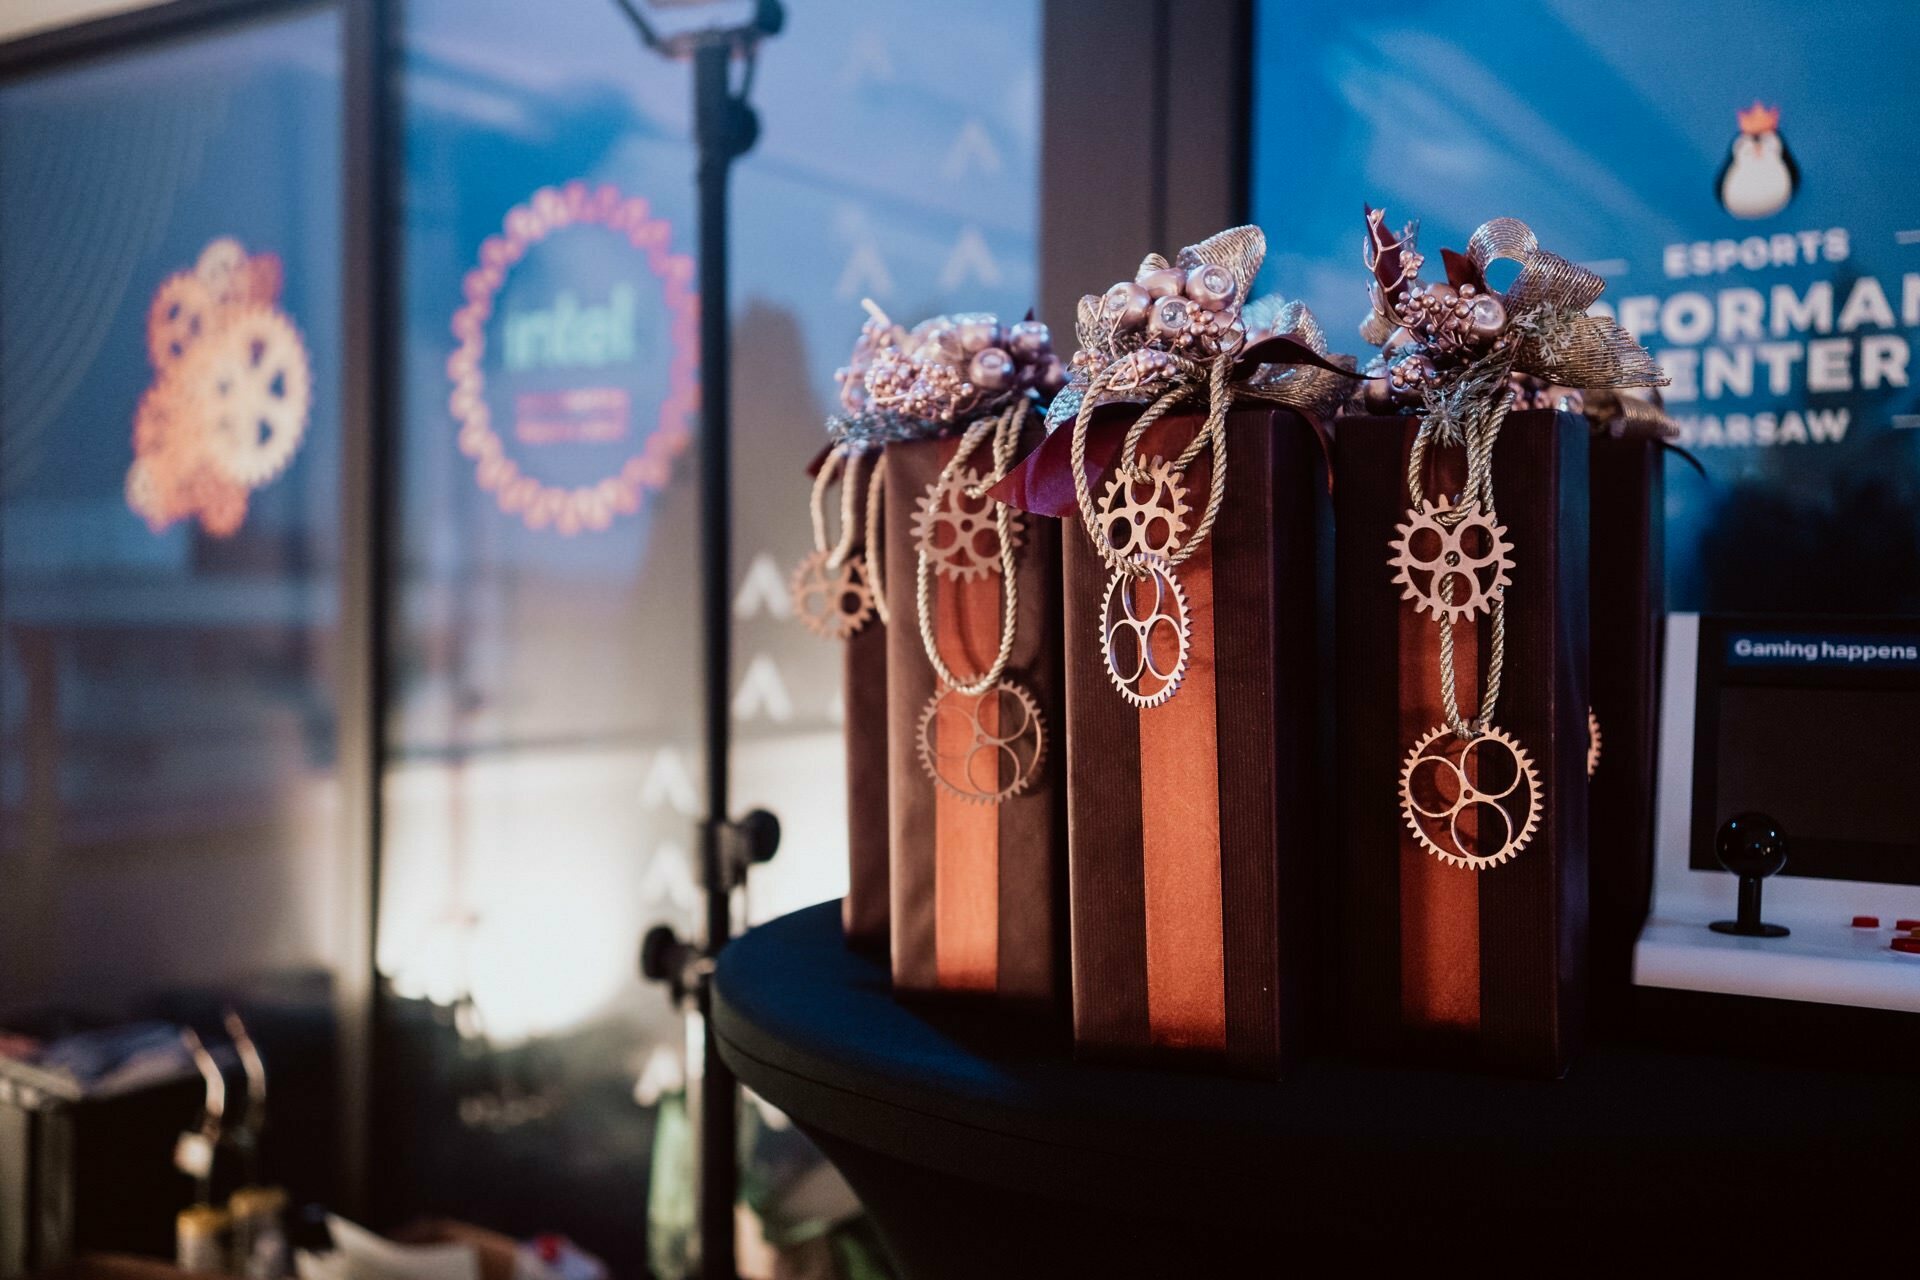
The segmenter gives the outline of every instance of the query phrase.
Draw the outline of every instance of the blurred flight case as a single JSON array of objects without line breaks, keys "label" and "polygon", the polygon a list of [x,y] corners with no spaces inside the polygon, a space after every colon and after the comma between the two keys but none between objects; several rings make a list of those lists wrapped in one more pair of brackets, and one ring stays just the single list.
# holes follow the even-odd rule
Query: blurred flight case
[{"label": "blurred flight case", "polygon": [[81,1251],[114,1251],[171,1257],[174,1215],[191,1200],[191,1182],[173,1167],[174,1144],[180,1133],[195,1124],[205,1090],[197,1075],[107,1098],[86,1098],[66,1077],[0,1058],[0,1280],[13,1280],[67,1264]]}]

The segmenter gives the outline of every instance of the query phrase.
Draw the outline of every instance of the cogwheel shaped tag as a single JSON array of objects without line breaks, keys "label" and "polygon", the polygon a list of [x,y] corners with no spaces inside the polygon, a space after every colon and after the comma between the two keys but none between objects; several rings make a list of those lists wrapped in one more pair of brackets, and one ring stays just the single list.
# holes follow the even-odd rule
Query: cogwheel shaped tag
[{"label": "cogwheel shaped tag", "polygon": [[1142,709],[1160,706],[1174,695],[1184,677],[1190,654],[1190,613],[1185,594],[1166,559],[1149,552],[1135,552],[1111,574],[1104,594],[1100,625],[1103,658],[1110,680],[1126,701]]},{"label": "cogwheel shaped tag", "polygon": [[825,639],[846,639],[859,631],[874,614],[875,606],[864,557],[848,555],[836,568],[829,565],[829,552],[817,550],[803,559],[796,568],[790,583],[794,612],[808,630]]},{"label": "cogwheel shaped tag", "polygon": [[924,707],[917,731],[918,753],[923,770],[938,787],[970,803],[997,804],[1028,791],[1038,777],[1047,747],[1044,720],[1036,699],[1015,681],[1004,679],[976,696],[948,688],[937,692]]},{"label": "cogwheel shaped tag", "polygon": [[206,446],[211,461],[230,481],[255,489],[271,480],[291,461],[303,436],[311,403],[311,370],[300,334],[284,316],[268,307],[242,307],[210,337],[197,343],[182,361],[178,376],[207,419]]},{"label": "cogwheel shaped tag", "polygon": [[1410,508],[1392,543],[1394,582],[1402,587],[1402,599],[1413,602],[1417,611],[1430,613],[1437,622],[1448,623],[1485,614],[1510,584],[1511,547],[1506,538],[1507,529],[1482,513],[1477,502],[1468,502],[1455,509],[1444,495],[1436,506]]},{"label": "cogwheel shaped tag", "polygon": [[1544,788],[1527,750],[1497,726],[1466,742],[1443,724],[1424,735],[1407,756],[1400,777],[1401,807],[1405,821],[1421,845],[1447,864],[1480,870],[1499,865],[1519,854],[1533,839],[1543,812]]},{"label": "cogwheel shaped tag", "polygon": [[1110,557],[1123,559],[1140,552],[1166,557],[1176,548],[1187,529],[1187,491],[1178,472],[1162,458],[1156,457],[1143,464],[1138,463],[1117,467],[1103,494],[1100,507],[1100,526]]},{"label": "cogwheel shaped tag", "polygon": [[1589,737],[1586,765],[1587,776],[1591,778],[1596,774],[1601,758],[1603,741],[1600,723],[1594,710],[1590,705],[1587,714],[1587,722]]},{"label": "cogwheel shaped tag", "polygon": [[206,245],[197,259],[193,275],[222,306],[238,301],[245,290],[249,257],[240,242],[230,237],[221,237]]},{"label": "cogwheel shaped tag", "polygon": [[[998,503],[989,497],[971,495],[984,478],[972,467],[959,467],[949,474],[944,483],[937,478],[917,501],[911,528],[918,548],[939,575],[958,581],[969,581],[1002,571]],[[1020,524],[1017,514],[1010,514],[1007,524],[1008,535],[1016,548],[1019,544]]]},{"label": "cogwheel shaped tag", "polygon": [[147,329],[150,361],[156,370],[163,372],[171,369],[218,324],[219,302],[204,283],[188,272],[170,276],[157,290],[149,309]]}]

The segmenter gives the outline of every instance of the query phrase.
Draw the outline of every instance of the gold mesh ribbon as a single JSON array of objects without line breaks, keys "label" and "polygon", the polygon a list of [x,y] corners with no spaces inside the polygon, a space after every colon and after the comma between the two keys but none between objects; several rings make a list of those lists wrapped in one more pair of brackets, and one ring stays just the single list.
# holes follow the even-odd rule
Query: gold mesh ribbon
[{"label": "gold mesh ribbon", "polygon": [[[1176,374],[1133,422],[1116,457],[1116,467],[1134,461],[1147,428],[1168,413],[1196,401],[1205,404],[1206,418],[1200,431],[1173,464],[1174,471],[1183,473],[1206,447],[1214,451],[1206,509],[1192,535],[1168,558],[1175,566],[1191,556],[1205,540],[1218,515],[1226,481],[1227,415],[1237,403],[1267,403],[1318,416],[1329,412],[1346,394],[1346,378],[1339,373],[1305,366],[1259,365],[1248,375],[1235,380],[1235,356],[1224,353],[1205,362],[1174,356]],[[1086,529],[1103,556],[1118,567],[1103,536],[1086,474],[1087,435],[1093,414],[1103,404],[1137,398],[1107,393],[1111,366],[1094,376],[1073,403],[1071,466],[1076,495]],[[1325,342],[1316,322],[1290,335],[1326,355]],[[1292,308],[1312,322],[1303,304],[1274,301],[1277,309]]]},{"label": "gold mesh ribbon", "polygon": [[[1226,417],[1235,404],[1253,402],[1292,408],[1317,418],[1329,415],[1347,395],[1350,376],[1334,368],[1296,362],[1274,344],[1272,361],[1260,359],[1262,344],[1284,338],[1332,364],[1324,331],[1304,304],[1274,295],[1246,301],[1265,256],[1265,234],[1252,225],[1228,229],[1179,251],[1171,265],[1184,269],[1216,264],[1230,272],[1237,286],[1232,305],[1247,336],[1243,345],[1203,359],[1160,344],[1141,332],[1123,330],[1097,294],[1081,298],[1076,318],[1077,351],[1072,380],[1049,407],[1047,429],[1073,424],[1071,464],[1076,497],[1088,533],[1105,558],[1117,565],[1099,531],[1100,521],[1085,474],[1087,435],[1094,411],[1107,403],[1137,403],[1144,406],[1117,454],[1116,467],[1132,463],[1147,428],[1170,411],[1196,403],[1205,405],[1205,424],[1173,465],[1182,472],[1206,449],[1212,447],[1211,483],[1206,509],[1195,530],[1169,558],[1176,565],[1197,551],[1217,518],[1226,480]],[[1160,254],[1148,254],[1135,277],[1170,266]]]},{"label": "gold mesh ribbon", "polygon": [[[1433,383],[1422,388],[1425,413],[1408,459],[1408,493],[1416,511],[1425,507],[1424,462],[1433,443],[1463,445],[1467,452],[1467,483],[1450,516],[1458,521],[1471,503],[1490,520],[1496,511],[1491,461],[1499,431],[1512,404],[1510,377],[1517,372],[1564,386],[1596,389],[1624,421],[1667,421],[1657,407],[1616,393],[1618,389],[1665,385],[1666,379],[1649,352],[1611,318],[1585,314],[1606,288],[1600,275],[1541,248],[1529,226],[1515,218],[1496,218],[1481,225],[1470,238],[1465,258],[1482,282],[1491,263],[1503,260],[1518,263],[1521,271],[1503,295],[1511,338],[1463,366],[1441,369]],[[1492,633],[1486,683],[1478,710],[1469,718],[1457,707],[1451,624],[1441,623],[1441,675],[1448,725],[1462,740],[1476,738],[1490,729],[1501,686],[1504,661],[1505,593],[1492,603]],[[1396,285],[1377,280],[1374,305],[1390,319],[1400,320],[1395,304],[1400,288],[1411,288],[1421,262],[1409,233],[1396,245],[1390,268],[1399,274]],[[1370,234],[1368,264],[1374,268],[1381,254]]]},{"label": "gold mesh ribbon", "polygon": [[1438,388],[1428,390],[1425,408],[1443,442],[1459,443],[1474,435],[1496,434],[1510,401],[1507,391],[1508,375],[1518,371],[1558,385],[1589,389],[1662,386],[1668,381],[1649,352],[1612,318],[1585,314],[1605,289],[1604,278],[1541,247],[1529,226],[1515,218],[1496,218],[1481,225],[1470,238],[1465,256],[1483,280],[1487,266],[1502,260],[1519,263],[1521,272],[1503,296],[1514,341],[1463,367],[1441,372]]}]

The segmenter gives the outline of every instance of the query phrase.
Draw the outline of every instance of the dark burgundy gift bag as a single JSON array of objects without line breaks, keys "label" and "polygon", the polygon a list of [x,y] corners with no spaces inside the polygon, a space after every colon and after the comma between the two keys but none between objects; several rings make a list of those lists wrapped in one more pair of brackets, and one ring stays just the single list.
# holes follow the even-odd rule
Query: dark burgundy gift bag
[{"label": "dark burgundy gift bag", "polygon": [[[1497,729],[1521,750],[1534,781],[1466,769],[1492,804],[1468,798],[1460,811],[1471,831],[1408,812],[1401,781],[1422,743],[1442,755],[1451,749],[1439,673],[1438,625],[1403,599],[1390,558],[1409,511],[1408,460],[1418,419],[1349,416],[1338,423],[1335,450],[1337,688],[1343,983],[1348,1022],[1363,1043],[1529,1074],[1556,1076],[1563,1071],[1583,1029],[1588,903],[1587,709],[1589,704],[1588,531],[1589,427],[1578,415],[1529,410],[1508,415],[1493,452],[1501,521],[1512,558]],[[1473,707],[1483,694],[1494,629],[1489,613],[1453,624],[1459,702]],[[1419,834],[1425,829],[1442,850],[1493,848],[1493,825],[1504,821],[1528,839],[1509,859],[1480,869],[1446,862]],[[1431,452],[1432,490],[1457,494],[1466,481],[1464,450],[1451,447]],[[1445,783],[1438,795],[1416,795],[1419,808],[1440,814],[1461,790],[1442,763],[1418,768]],[[1488,767],[1505,753],[1486,747]]]}]

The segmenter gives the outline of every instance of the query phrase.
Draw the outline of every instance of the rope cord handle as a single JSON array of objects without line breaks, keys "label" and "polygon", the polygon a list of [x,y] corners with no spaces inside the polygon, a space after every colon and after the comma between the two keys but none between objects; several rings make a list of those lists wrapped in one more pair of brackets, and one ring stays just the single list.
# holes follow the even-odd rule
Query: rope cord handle
[{"label": "rope cord handle", "polygon": [[[848,443],[828,453],[814,479],[810,497],[810,512],[815,550],[827,554],[826,569],[838,570],[852,551],[857,528],[856,511],[861,466],[866,451]],[[866,574],[874,609],[882,625],[889,625],[890,618],[881,577],[881,545],[878,538],[881,506],[880,500],[885,455],[876,460],[869,475],[865,518]],[[826,490],[843,471],[841,501],[841,525],[839,538],[829,546],[826,511]]]},{"label": "rope cord handle", "polygon": [[[1228,381],[1234,357],[1223,352],[1209,366],[1207,416],[1202,428],[1173,463],[1174,471],[1183,473],[1209,445],[1214,450],[1207,505],[1192,535],[1165,557],[1168,567],[1180,565],[1198,551],[1216,522],[1225,493],[1227,452],[1225,422],[1233,397]],[[1137,575],[1146,569],[1114,551],[1095,508],[1086,475],[1086,438],[1098,395],[1106,389],[1117,366],[1111,364],[1092,379],[1083,396],[1073,428],[1070,461],[1076,496],[1084,525],[1099,555],[1110,568]],[[1146,430],[1176,406],[1195,395],[1198,388],[1189,382],[1178,384],[1150,404],[1129,428],[1116,462],[1116,472],[1135,461]]]},{"label": "rope cord handle", "polygon": [[[997,685],[1011,656],[1017,623],[1018,596],[1013,535],[1013,511],[1008,505],[996,503],[996,531],[999,542],[1002,584],[1002,626],[997,654],[990,668],[976,680],[962,682],[943,661],[933,630],[928,553],[924,544],[916,548],[916,605],[920,635],[928,658],[942,684],[965,696],[978,696]],[[970,456],[990,431],[993,435],[994,472],[1004,473],[1011,461],[1029,406],[1024,396],[996,418],[982,418],[967,429],[954,455],[935,481],[934,493],[943,497]]]},{"label": "rope cord handle", "polygon": [[[827,569],[837,570],[851,553],[858,529],[856,505],[864,452],[852,446],[843,446],[829,454],[816,476],[811,495],[810,510],[816,551],[828,552]],[[826,530],[825,491],[837,473],[842,477],[840,534],[830,547]]]},{"label": "rope cord handle", "polygon": [[[1486,684],[1477,713],[1470,720],[1459,710],[1453,622],[1440,622],[1439,657],[1442,696],[1449,728],[1461,740],[1470,741],[1483,735],[1491,727],[1502,687],[1506,630],[1505,593],[1493,598]],[[1492,453],[1511,401],[1502,394],[1487,415],[1470,420],[1464,432],[1468,465],[1467,478],[1458,503],[1449,511],[1434,518],[1450,528],[1465,518],[1467,505],[1477,505],[1482,518],[1496,522],[1491,465]],[[1416,512],[1426,511],[1425,465],[1431,439],[1437,429],[1435,417],[1429,416],[1422,421],[1409,451],[1407,478],[1411,503]],[[1451,605],[1454,591],[1451,574],[1439,583],[1438,593],[1444,604]]]},{"label": "rope cord handle", "polygon": [[882,563],[884,559],[884,547],[881,541],[881,519],[883,482],[886,470],[886,459],[883,452],[873,465],[869,476],[866,509],[866,560],[868,572],[867,580],[876,615],[883,626],[891,626],[891,619],[882,581]]},{"label": "rope cord handle", "polygon": [[844,448],[831,450],[822,462],[814,478],[810,494],[810,511],[814,548],[818,552],[831,552],[826,527],[825,498],[827,489],[841,469],[845,452]]}]

